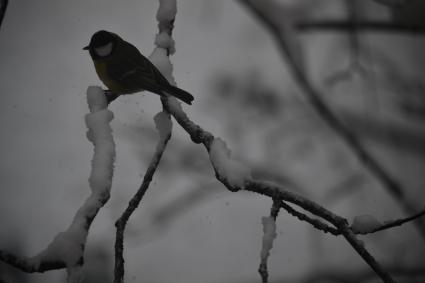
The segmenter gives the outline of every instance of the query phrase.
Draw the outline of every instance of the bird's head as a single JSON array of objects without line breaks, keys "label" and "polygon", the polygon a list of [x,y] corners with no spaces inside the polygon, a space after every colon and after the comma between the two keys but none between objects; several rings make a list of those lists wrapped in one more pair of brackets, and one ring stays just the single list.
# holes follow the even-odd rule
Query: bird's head
[{"label": "bird's head", "polygon": [[83,50],[88,50],[93,59],[97,59],[104,58],[110,56],[113,52],[117,44],[119,37],[115,34],[104,30],[100,30],[93,34],[90,41],[89,45],[83,48]]}]

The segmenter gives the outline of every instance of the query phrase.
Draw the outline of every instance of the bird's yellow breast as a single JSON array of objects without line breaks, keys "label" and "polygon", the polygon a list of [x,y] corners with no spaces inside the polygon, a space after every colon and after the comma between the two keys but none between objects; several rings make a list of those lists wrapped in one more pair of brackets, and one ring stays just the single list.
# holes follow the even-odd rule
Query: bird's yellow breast
[{"label": "bird's yellow breast", "polygon": [[107,61],[105,60],[95,60],[94,63],[96,71],[99,77],[105,85],[109,90],[115,93],[121,93],[122,91],[122,87],[108,76],[107,67]]}]

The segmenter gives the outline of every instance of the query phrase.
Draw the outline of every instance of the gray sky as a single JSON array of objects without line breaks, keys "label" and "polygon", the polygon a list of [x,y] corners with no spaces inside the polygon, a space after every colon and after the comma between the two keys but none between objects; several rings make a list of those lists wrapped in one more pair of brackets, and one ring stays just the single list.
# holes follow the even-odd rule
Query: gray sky
[{"label": "gray sky", "polygon": [[[58,232],[65,230],[70,223],[75,212],[88,194],[88,183],[92,146],[86,138],[84,115],[88,112],[85,95],[88,85],[101,85],[88,54],[82,50],[96,30],[105,29],[115,32],[138,47],[146,55],[150,54],[157,29],[155,17],[158,1],[112,1],[16,0],[10,2],[0,33],[0,92],[3,98],[0,108],[2,137],[0,141],[0,216],[0,245],[11,243],[17,238],[23,246],[26,255],[33,255],[42,250]],[[145,203],[136,214],[129,228],[126,258],[128,282],[173,282],[240,282],[257,279],[262,228],[261,217],[269,214],[270,200],[247,194],[229,194],[215,182],[212,170],[204,172],[176,171],[168,166],[153,184]],[[252,133],[252,141],[242,148],[226,127],[224,119],[233,108],[213,103],[215,94],[210,87],[214,76],[228,72],[239,77],[248,70],[257,70],[265,84],[281,89],[290,97],[296,90],[268,33],[236,1],[216,0],[180,0],[174,32],[177,52],[172,58],[176,83],[196,96],[194,105],[183,107],[190,117],[204,128],[225,139],[235,154],[255,161],[262,151],[254,149],[256,132]],[[117,159],[111,200],[95,219],[88,241],[88,250],[100,243],[105,245],[111,255],[115,230],[113,224],[138,186],[154,149],[153,116],[161,109],[158,97],[151,93],[119,98],[111,107],[115,117],[112,123],[117,150]],[[278,238],[273,249],[269,270],[275,278],[288,274],[296,276],[318,262],[320,252],[314,249],[319,241],[325,247],[336,247],[343,257],[329,256],[329,262],[342,265],[348,262],[364,267],[355,253],[340,239],[322,235],[291,217],[284,215],[278,221]],[[191,189],[200,178],[216,192],[209,200],[176,218],[165,231],[156,232],[150,222],[152,214],[170,200]],[[328,151],[345,151],[339,142],[330,143],[326,148],[312,143],[311,159],[292,161],[290,153],[278,152],[278,156],[290,161],[277,170],[286,169],[306,184],[314,184],[322,188],[335,181],[334,176],[327,173],[320,175],[309,169],[322,167]],[[179,150],[191,141],[175,122],[174,138],[165,154],[166,165],[179,159]],[[375,197],[382,191],[373,187],[372,197],[356,196],[356,203],[363,203],[366,211],[377,212],[376,199],[385,204],[394,204],[387,195]],[[313,71],[328,57],[320,56],[330,50],[313,35],[311,41],[318,49],[309,50],[308,58],[314,58]],[[196,153],[195,161],[208,169],[208,155],[195,144],[185,147]],[[31,275],[35,283],[63,277],[61,271],[39,275]],[[351,216],[357,214],[356,206],[344,202],[332,208]],[[334,167],[329,170],[354,170],[358,164],[353,158],[345,158],[341,168]],[[396,208],[392,213],[387,210],[378,212],[395,217],[400,213]],[[243,122],[244,115],[235,113],[235,117]],[[312,196],[322,193],[313,191]]]}]

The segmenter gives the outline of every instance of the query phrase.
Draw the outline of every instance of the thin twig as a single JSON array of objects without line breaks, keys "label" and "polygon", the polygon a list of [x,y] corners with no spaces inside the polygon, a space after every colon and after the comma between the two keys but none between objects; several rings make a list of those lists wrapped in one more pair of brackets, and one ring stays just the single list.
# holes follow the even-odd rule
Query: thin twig
[{"label": "thin twig", "polygon": [[314,214],[323,218],[334,225],[344,236],[350,244],[383,281],[387,283],[393,283],[395,282],[391,277],[362,245],[348,226],[347,220],[335,214],[316,203],[293,193],[291,193],[271,184],[252,181],[247,181],[244,189],[250,191],[266,195],[273,198],[293,203]]},{"label": "thin twig", "polygon": [[384,222],[384,224],[370,231],[362,233],[363,232],[356,232],[356,234],[368,234],[377,232],[400,226],[408,222],[410,222],[416,219],[425,215],[425,209],[423,209],[423,210],[409,217],[395,220],[389,221]]},{"label": "thin twig", "polygon": [[116,222],[115,225],[117,229],[116,233],[115,252],[115,262],[114,279],[114,283],[119,283],[123,282],[124,274],[124,260],[123,256],[124,244],[124,233],[126,225],[130,217],[135,210],[139,205],[144,195],[149,187],[151,181],[156,170],[170,138],[171,138],[171,133],[170,131],[165,139],[160,139],[157,145],[155,153],[151,160],[148,168],[145,174],[141,185],[135,195],[131,199],[127,207],[121,216]]},{"label": "thin twig", "polygon": [[336,236],[340,234],[339,230],[335,228],[330,226],[318,219],[312,218],[307,215],[296,210],[286,203],[282,201],[279,205],[284,209],[290,214],[298,218],[299,220],[307,222],[313,226],[313,227],[326,233],[329,233]]},{"label": "thin twig", "polygon": [[[312,218],[305,214],[298,211],[291,206],[286,203],[282,201],[279,206],[284,209],[290,214],[298,218],[299,220],[307,222],[313,226],[313,227],[326,233],[329,233],[335,236],[341,235],[341,231],[332,227],[318,219]],[[425,209],[409,217],[399,219],[385,222],[380,226],[376,228],[366,232],[358,231],[351,231],[354,233],[359,235],[363,235],[370,234],[378,232],[396,227],[412,221],[416,219],[425,215]]]}]

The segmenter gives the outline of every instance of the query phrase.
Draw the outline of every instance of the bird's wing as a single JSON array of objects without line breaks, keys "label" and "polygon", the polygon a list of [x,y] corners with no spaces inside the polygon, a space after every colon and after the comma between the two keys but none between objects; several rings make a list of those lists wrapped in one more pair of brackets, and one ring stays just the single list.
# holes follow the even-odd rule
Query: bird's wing
[{"label": "bird's wing", "polygon": [[162,94],[162,90],[166,89],[169,84],[165,77],[160,72],[157,68],[132,45],[128,43],[124,45],[118,50],[113,61],[108,65],[107,70],[109,77],[115,81],[129,93],[143,90],[147,90],[158,94]]}]

